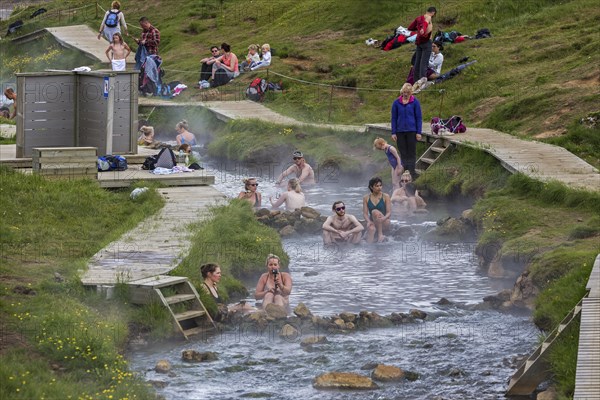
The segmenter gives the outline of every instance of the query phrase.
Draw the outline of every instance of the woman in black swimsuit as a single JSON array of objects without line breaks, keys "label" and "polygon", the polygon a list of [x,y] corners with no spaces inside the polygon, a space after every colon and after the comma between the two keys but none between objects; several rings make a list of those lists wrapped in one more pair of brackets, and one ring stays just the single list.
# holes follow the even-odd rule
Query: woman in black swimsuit
[{"label": "woman in black swimsuit", "polygon": [[256,178],[247,178],[243,180],[245,187],[245,191],[240,193],[237,198],[246,200],[251,203],[253,208],[261,208],[261,194],[257,190],[258,184]]},{"label": "woman in black swimsuit", "polygon": [[203,287],[204,291],[211,295],[217,304],[217,308],[218,312],[217,315],[212,316],[215,321],[221,321],[225,319],[228,313],[227,307],[223,300],[219,295],[217,285],[221,278],[221,269],[218,264],[208,263],[200,267],[203,280],[204,278]]}]

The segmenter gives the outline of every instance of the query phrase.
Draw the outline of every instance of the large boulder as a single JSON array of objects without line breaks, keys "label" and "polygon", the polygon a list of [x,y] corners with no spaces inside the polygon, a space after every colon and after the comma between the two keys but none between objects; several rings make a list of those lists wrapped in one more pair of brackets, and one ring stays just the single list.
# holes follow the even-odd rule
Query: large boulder
[{"label": "large boulder", "polygon": [[300,344],[302,345],[300,346],[311,346],[317,344],[329,343],[326,337],[326,336],[319,335],[317,336],[310,336],[302,339]]},{"label": "large boulder", "polygon": [[288,340],[293,340],[299,337],[300,335],[299,331],[293,326],[289,324],[285,324],[282,328],[279,334],[279,336]]},{"label": "large boulder", "polygon": [[255,211],[255,215],[258,217],[270,216],[271,214],[270,210],[266,208],[262,208]]},{"label": "large boulder", "polygon": [[282,306],[273,303],[269,303],[264,309],[268,316],[269,317],[273,319],[283,319],[287,318],[287,310]]},{"label": "large boulder", "polygon": [[379,381],[398,381],[403,379],[405,375],[404,371],[400,368],[394,366],[379,364],[374,370],[372,374],[372,379]]},{"label": "large boulder", "polygon": [[311,207],[305,206],[300,209],[301,213],[301,214],[303,218],[316,219],[320,217],[320,213]]},{"label": "large boulder", "polygon": [[285,226],[279,230],[279,233],[282,237],[294,235],[296,232],[296,231],[293,226],[289,225],[287,225]]},{"label": "large boulder", "polygon": [[343,312],[339,314],[339,317],[345,322],[354,322],[356,319],[356,314],[349,312]]},{"label": "large boulder", "polygon": [[331,372],[318,375],[313,382],[313,387],[317,389],[335,389],[358,390],[368,390],[377,389],[379,386],[368,377],[359,374],[344,372]]},{"label": "large boulder", "polygon": [[300,318],[307,318],[311,316],[312,316],[312,314],[308,307],[303,303],[301,302],[293,309],[294,314]]},{"label": "large boulder", "polygon": [[171,370],[171,365],[169,361],[162,359],[164,360],[159,360],[155,366],[154,370],[158,373],[162,373],[166,374],[170,372]]},{"label": "large boulder", "polygon": [[206,362],[219,360],[218,359],[217,353],[213,352],[200,352],[193,350],[183,350],[182,353],[182,360],[188,362]]}]

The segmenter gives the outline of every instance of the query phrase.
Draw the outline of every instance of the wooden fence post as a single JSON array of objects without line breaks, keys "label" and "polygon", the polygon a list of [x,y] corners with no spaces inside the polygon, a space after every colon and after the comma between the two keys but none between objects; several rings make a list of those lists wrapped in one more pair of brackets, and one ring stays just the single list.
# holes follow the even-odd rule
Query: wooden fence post
[{"label": "wooden fence post", "polygon": [[329,102],[328,120],[330,123],[331,118],[332,104],[333,95],[334,87],[335,86],[331,85],[330,95]]}]

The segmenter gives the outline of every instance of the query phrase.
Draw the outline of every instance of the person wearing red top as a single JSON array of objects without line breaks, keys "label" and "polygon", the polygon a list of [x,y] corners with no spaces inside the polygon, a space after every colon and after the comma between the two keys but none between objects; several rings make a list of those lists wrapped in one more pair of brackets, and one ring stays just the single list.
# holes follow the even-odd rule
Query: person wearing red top
[{"label": "person wearing red top", "polygon": [[146,49],[148,54],[158,54],[158,48],[160,41],[160,31],[152,25],[149,21],[147,17],[142,17],[138,20],[143,31],[140,39],[134,39],[138,45],[143,45]]},{"label": "person wearing red top", "polygon": [[428,65],[432,50],[431,34],[433,29],[432,19],[436,14],[436,7],[429,7],[424,15],[418,17],[408,26],[408,30],[417,32],[416,42],[416,57],[414,67],[414,81],[416,82],[420,79],[426,76]]}]

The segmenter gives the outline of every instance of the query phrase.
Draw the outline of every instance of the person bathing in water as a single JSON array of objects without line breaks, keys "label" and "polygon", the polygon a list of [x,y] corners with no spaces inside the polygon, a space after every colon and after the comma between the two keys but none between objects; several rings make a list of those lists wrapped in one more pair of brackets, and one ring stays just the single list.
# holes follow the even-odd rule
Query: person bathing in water
[{"label": "person bathing in water", "polygon": [[273,254],[269,254],[266,261],[267,272],[262,274],[257,284],[255,291],[255,296],[256,300],[262,300],[262,305],[263,309],[269,304],[273,303],[281,306],[285,308],[289,307],[289,296],[292,290],[292,279],[290,274],[285,272],[280,271],[281,266],[279,257]]},{"label": "person bathing in water", "polygon": [[305,200],[305,196],[297,179],[291,179],[288,181],[287,192],[280,195],[280,196],[275,203],[271,197],[269,199],[273,208],[277,208],[284,203],[287,211],[293,211],[300,208],[304,207],[306,204]]},{"label": "person bathing in water", "polygon": [[377,233],[377,242],[383,242],[386,238],[383,233],[390,229],[391,205],[390,196],[382,191],[383,185],[382,181],[380,177],[374,177],[369,182],[368,186],[371,193],[363,197],[363,215],[367,223],[367,232],[366,239],[367,243],[373,243],[375,240],[375,233]]},{"label": "person bathing in water", "polygon": [[252,206],[254,208],[261,208],[261,194],[257,191],[258,185],[256,178],[250,177],[252,178],[247,178],[243,180],[245,187],[245,191],[239,193],[238,198],[248,201]]},{"label": "person bathing in water", "polygon": [[334,215],[328,217],[323,225],[323,238],[325,246],[335,243],[349,243],[358,244],[361,239],[361,234],[364,228],[360,223],[355,216],[345,214],[346,207],[343,201],[337,201],[333,203],[332,209],[334,213]]},{"label": "person bathing in water", "polygon": [[129,55],[131,53],[131,49],[129,47],[124,41],[120,33],[114,33],[112,42],[108,47],[105,53],[110,62],[112,66],[112,71],[126,71],[126,59]]},{"label": "person bathing in water", "polygon": [[294,174],[300,184],[307,185],[305,184],[311,185],[316,183],[315,178],[314,170],[305,160],[302,151],[295,151],[293,154],[293,158],[294,164],[289,167],[278,176],[275,183],[279,185],[288,175]]}]

